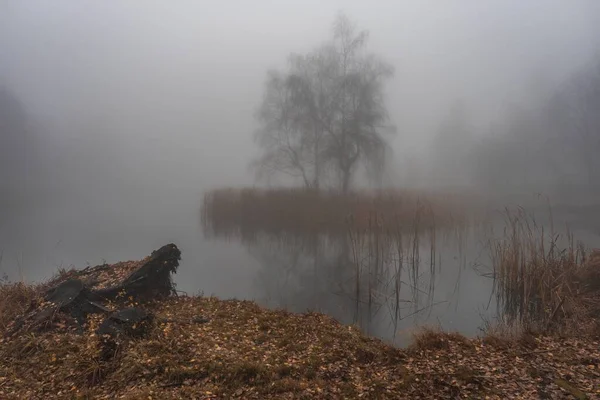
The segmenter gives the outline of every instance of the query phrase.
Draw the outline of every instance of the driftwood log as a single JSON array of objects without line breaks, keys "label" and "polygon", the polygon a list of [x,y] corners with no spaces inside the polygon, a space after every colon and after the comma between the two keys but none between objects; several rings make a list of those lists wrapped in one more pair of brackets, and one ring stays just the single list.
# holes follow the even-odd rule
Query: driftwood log
[{"label": "driftwood log", "polygon": [[[143,303],[162,299],[176,293],[171,274],[176,273],[182,254],[175,244],[168,244],[155,251],[138,265],[122,282],[108,287],[94,288],[98,283],[97,279],[91,282],[88,276],[91,272],[103,272],[111,267],[105,265],[79,271],[72,271],[63,279],[56,279],[44,294],[42,303],[35,306],[22,316],[14,321],[12,328],[8,330],[8,337],[24,332],[38,331],[51,328],[57,315],[68,317],[76,323],[76,328],[81,331],[88,315],[96,313],[105,313],[110,314],[101,327],[104,333],[109,335],[126,334],[131,333],[127,325],[133,325],[142,320],[149,321],[153,319],[152,315],[140,308],[120,310],[127,302]],[[109,308],[109,305],[117,305],[117,310]]]},{"label": "driftwood log", "polygon": [[173,244],[169,244],[153,252],[148,260],[142,264],[140,268],[136,270],[130,275],[119,285],[112,287],[95,291],[96,294],[103,298],[113,300],[120,296],[131,297],[140,302],[158,300],[176,293],[174,284],[170,275],[176,273],[181,257],[181,251]]}]

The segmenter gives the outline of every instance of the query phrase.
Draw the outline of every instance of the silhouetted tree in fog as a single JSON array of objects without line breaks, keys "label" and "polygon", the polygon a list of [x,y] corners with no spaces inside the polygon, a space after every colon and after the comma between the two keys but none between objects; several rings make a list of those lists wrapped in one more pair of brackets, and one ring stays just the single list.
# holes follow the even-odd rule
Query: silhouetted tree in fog
[{"label": "silhouetted tree in fog", "polygon": [[0,200],[1,215],[8,213],[15,207],[22,203],[24,191],[26,187],[31,154],[31,146],[26,113],[22,105],[15,95],[6,88],[0,86],[0,186],[2,193]]},{"label": "silhouetted tree in fog", "polygon": [[472,168],[470,157],[473,140],[473,132],[470,126],[466,106],[461,100],[453,104],[448,114],[443,120],[437,133],[434,137],[432,147],[433,152],[432,163],[434,170],[434,176],[437,184],[448,185],[463,185],[469,183],[469,172]]},{"label": "silhouetted tree in fog", "polygon": [[561,157],[567,163],[564,167],[571,167],[571,177],[575,174],[584,177],[583,184],[599,186],[600,170],[600,160],[598,156],[600,152],[600,59],[596,64],[581,73],[561,88],[551,100],[548,110],[550,125],[553,135],[553,139],[560,151],[555,157]]},{"label": "silhouetted tree in fog", "polygon": [[293,177],[300,177],[306,187],[319,188],[322,171],[322,152],[323,130],[319,127],[314,118],[316,105],[312,104],[309,90],[306,86],[307,82],[299,77],[303,67],[307,66],[301,57],[290,57],[290,65],[293,72],[287,76],[275,71],[269,72],[263,103],[258,113],[258,118],[261,124],[261,128],[257,134],[257,139],[264,152],[262,157],[256,164],[259,174],[285,173]]},{"label": "silhouetted tree in fog", "polygon": [[[532,107],[515,106],[510,107],[499,123],[495,124],[493,131],[482,137],[475,146],[472,157],[475,162],[473,173],[475,181],[479,186],[498,191],[510,190],[517,191],[540,191],[557,198],[568,193],[573,196],[584,196],[600,189],[600,90],[600,62],[598,62],[558,87]],[[582,190],[575,195],[575,190]]]},{"label": "silhouetted tree in fog", "polygon": [[546,153],[547,133],[542,129],[543,113],[538,110],[526,110],[519,106],[512,105],[507,111],[501,122],[494,124],[493,128],[476,143],[475,153],[472,157],[474,164],[472,169],[474,178],[479,185],[487,190],[506,192],[507,191],[539,191],[546,187],[548,179],[553,180],[553,176],[548,174],[548,158]]},{"label": "silhouetted tree in fog", "polygon": [[379,174],[383,171],[387,145],[382,133],[393,131],[393,127],[389,124],[383,93],[383,83],[394,74],[392,67],[375,56],[366,53],[367,31],[358,31],[345,15],[339,15],[335,21],[332,40],[306,55],[290,55],[286,72],[273,71],[268,74],[263,101],[257,115],[260,127],[255,136],[264,154],[254,163],[260,174],[284,173],[301,179],[306,187],[319,188],[325,175],[333,174],[342,190],[347,192],[358,166],[362,164],[372,173]]}]

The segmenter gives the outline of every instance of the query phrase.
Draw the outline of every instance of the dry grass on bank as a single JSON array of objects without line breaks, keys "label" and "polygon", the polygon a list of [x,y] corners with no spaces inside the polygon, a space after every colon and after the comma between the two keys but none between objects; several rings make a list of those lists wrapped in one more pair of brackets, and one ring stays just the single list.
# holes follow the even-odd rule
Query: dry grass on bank
[{"label": "dry grass on bank", "polygon": [[[355,328],[341,325],[331,318],[317,313],[293,314],[285,311],[264,309],[251,302],[199,297],[173,297],[163,302],[146,305],[159,316],[172,322],[156,322],[149,336],[143,339],[123,341],[111,361],[102,361],[99,350],[99,338],[92,333],[100,320],[100,316],[90,318],[82,335],[58,324],[57,330],[2,339],[0,343],[0,399],[92,398],[159,399],[195,398],[200,399],[371,398],[375,399],[456,398],[539,398],[544,394],[558,398],[592,398],[600,396],[600,344],[597,337],[578,337],[532,336],[529,341],[468,339],[460,335],[426,330],[416,335],[414,345],[407,349],[393,348],[378,340],[366,337]],[[2,311],[17,298],[29,302],[37,296],[35,287],[2,286]],[[187,322],[200,315],[211,319],[207,324],[191,324]],[[10,314],[2,314],[4,323]]]},{"label": "dry grass on bank", "polygon": [[497,295],[505,320],[509,324],[515,324],[529,331],[550,331],[574,334],[599,330],[598,319],[600,315],[600,251],[596,250],[588,254],[583,244],[575,242],[574,237],[567,232],[564,236],[558,234],[551,228],[546,228],[537,224],[535,220],[520,210],[515,212],[507,212],[505,234],[498,239],[490,242],[490,248]]},{"label": "dry grass on bank", "polygon": [[22,315],[37,298],[39,298],[39,288],[34,285],[28,285],[22,282],[15,283],[9,282],[0,282],[0,332],[5,332],[8,326],[17,316]]}]

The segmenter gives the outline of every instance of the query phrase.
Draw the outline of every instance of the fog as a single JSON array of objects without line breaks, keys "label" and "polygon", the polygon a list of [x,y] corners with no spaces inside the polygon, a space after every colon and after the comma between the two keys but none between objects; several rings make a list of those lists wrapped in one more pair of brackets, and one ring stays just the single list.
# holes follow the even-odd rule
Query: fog
[{"label": "fog", "polygon": [[[444,156],[447,146],[432,146],[443,125],[460,112],[471,133],[464,143],[474,143],[507,131],[515,113],[539,113],[557,90],[598,63],[600,52],[600,4],[596,1],[379,2],[349,1],[274,1],[210,3],[152,1],[106,2],[64,1],[4,1],[0,3],[0,79],[3,128],[0,134],[3,201],[0,216],[1,270],[14,279],[39,280],[50,276],[59,267],[140,258],[166,242],[175,242],[184,252],[178,284],[184,291],[250,298],[261,296],[247,284],[259,268],[258,261],[247,256],[242,246],[203,240],[197,218],[204,191],[217,187],[255,185],[255,179],[247,167],[259,151],[251,136],[256,124],[254,115],[262,96],[267,69],[283,67],[289,53],[309,51],[329,37],[333,20],[340,9],[370,34],[369,48],[394,66],[396,75],[385,88],[389,115],[398,130],[390,143],[395,157],[386,170],[385,183],[390,186],[462,185],[473,184],[472,178],[452,180],[437,171],[450,169],[463,177],[482,170],[474,164],[437,168],[441,159],[457,160],[457,153]],[[499,154],[499,164],[530,170]],[[567,172],[559,183],[543,175],[549,183],[569,184]]]}]

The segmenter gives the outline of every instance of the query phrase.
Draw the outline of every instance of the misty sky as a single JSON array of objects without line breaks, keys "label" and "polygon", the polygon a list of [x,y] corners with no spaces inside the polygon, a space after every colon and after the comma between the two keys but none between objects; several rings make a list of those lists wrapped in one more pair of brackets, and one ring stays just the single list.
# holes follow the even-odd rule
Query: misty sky
[{"label": "misty sky", "polygon": [[[54,124],[57,134],[75,138],[85,145],[101,139],[83,138],[98,134],[121,144],[132,161],[161,149],[156,167],[166,164],[197,177],[193,184],[210,185],[245,180],[247,162],[255,155],[252,147],[253,113],[259,103],[266,70],[283,64],[289,52],[305,52],[327,39],[335,13],[341,9],[371,34],[371,48],[394,65],[397,73],[388,90],[390,116],[400,130],[393,147],[398,151],[422,143],[455,99],[464,100],[483,126],[500,114],[506,102],[526,102],[548,84],[556,82],[589,62],[600,42],[599,5],[594,1],[544,1],[433,2],[295,1],[174,2],[154,1],[103,2],[83,1],[3,1],[0,6],[0,81],[14,89],[31,113]],[[201,171],[211,168],[210,177]]]},{"label": "misty sky", "polygon": [[[21,100],[42,139],[38,145],[68,171],[70,188],[64,188],[66,198],[58,205],[32,211],[18,223],[23,229],[17,236],[4,232],[9,244],[25,243],[35,234],[47,249],[64,246],[57,263],[144,256],[146,251],[171,240],[189,247],[198,239],[187,234],[197,228],[196,215],[203,191],[212,187],[254,184],[246,166],[259,153],[251,138],[256,125],[252,115],[260,103],[267,69],[282,67],[290,52],[307,52],[329,38],[331,25],[338,11],[343,11],[371,34],[370,48],[395,66],[396,74],[387,89],[390,117],[399,129],[392,145],[399,159],[423,149],[454,101],[464,101],[476,126],[484,128],[501,116],[507,103],[531,104],[557,84],[590,62],[600,48],[600,1],[376,1],[240,1],[218,2],[192,1],[0,1],[0,84],[10,88]],[[145,243],[141,248],[132,243],[132,236]]]}]

